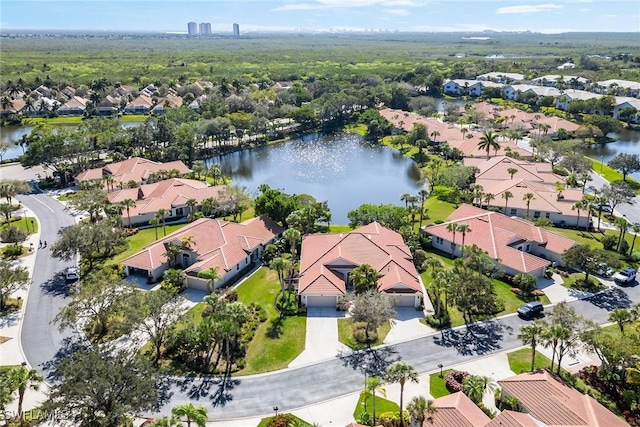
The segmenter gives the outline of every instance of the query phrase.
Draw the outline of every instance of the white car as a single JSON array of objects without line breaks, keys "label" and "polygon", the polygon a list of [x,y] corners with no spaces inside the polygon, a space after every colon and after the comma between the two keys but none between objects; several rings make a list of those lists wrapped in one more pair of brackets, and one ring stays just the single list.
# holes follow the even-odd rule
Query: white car
[{"label": "white car", "polygon": [[616,283],[621,284],[630,284],[634,282],[636,278],[636,270],[632,268],[628,268],[618,272],[613,275],[613,279]]},{"label": "white car", "polygon": [[79,279],[79,275],[78,270],[76,267],[70,267],[66,269],[65,274],[65,279],[66,283],[71,283],[76,281]]},{"label": "white car", "polygon": [[613,276],[614,272],[614,270],[605,263],[601,263],[603,264],[598,265],[598,269],[595,272],[595,274],[601,276],[605,277],[609,277]]}]

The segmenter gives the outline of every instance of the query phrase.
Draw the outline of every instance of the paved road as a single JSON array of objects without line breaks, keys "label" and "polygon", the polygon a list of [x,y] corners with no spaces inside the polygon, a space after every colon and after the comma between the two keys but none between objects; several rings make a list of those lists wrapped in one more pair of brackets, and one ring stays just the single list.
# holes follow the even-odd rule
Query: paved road
[{"label": "paved road", "polygon": [[[627,219],[627,220],[633,224],[640,224],[640,195],[636,195],[634,199],[635,203],[633,205],[624,203],[616,206],[616,210],[620,215],[624,215]],[[595,171],[591,172],[592,181],[587,184],[596,188],[596,189],[600,189],[606,184],[610,184],[606,180]]]},{"label": "paved road", "polygon": [[[51,257],[49,248],[38,250],[36,257],[33,275],[33,283],[30,287],[23,322],[21,336],[22,347],[29,364],[40,371],[44,371],[47,363],[54,359],[65,339],[73,335],[73,331],[67,330],[60,332],[56,326],[49,323],[68,301],[67,287],[60,273],[72,263],[60,261]],[[44,194],[22,195],[17,197],[19,201],[33,211],[40,221],[41,241],[48,241],[49,247],[57,240],[59,231],[64,228],[75,223],[73,217],[67,213],[59,202]]]},{"label": "paved road", "polygon": [[[382,370],[389,362],[401,358],[410,363],[421,373],[437,370],[439,363],[449,366],[501,351],[517,348],[523,344],[517,339],[519,329],[525,322],[514,315],[486,322],[467,328],[460,328],[364,353],[348,353],[339,358],[313,365],[269,374],[231,379],[226,385],[217,380],[213,381],[198,379],[177,380],[167,385],[169,398],[165,405],[160,409],[161,413],[168,414],[171,407],[183,403],[197,401],[207,407],[211,419],[217,420],[255,416],[273,413],[273,407],[278,406],[280,410],[287,411],[327,400],[361,390],[364,377],[362,367],[366,364],[370,366],[369,375]],[[607,312],[616,307],[629,307],[632,301],[640,301],[640,286],[623,289],[618,287],[592,299],[570,303],[580,314],[599,323],[607,322]]]}]

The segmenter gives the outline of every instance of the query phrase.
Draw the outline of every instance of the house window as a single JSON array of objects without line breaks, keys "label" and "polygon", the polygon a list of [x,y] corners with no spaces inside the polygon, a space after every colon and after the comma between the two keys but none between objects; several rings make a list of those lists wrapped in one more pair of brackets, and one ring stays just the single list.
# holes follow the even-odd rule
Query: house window
[{"label": "house window", "polygon": [[240,266],[238,263],[236,267],[237,271],[239,271]]},{"label": "house window", "polygon": [[527,244],[526,249],[527,253],[530,249],[530,244]]},{"label": "house window", "polygon": [[190,258],[189,254],[185,253],[183,253],[183,267],[186,267],[190,265]]},{"label": "house window", "polygon": [[176,211],[176,216],[184,216],[184,209],[182,208],[177,208]]},{"label": "house window", "polygon": [[517,250],[522,251],[523,249],[523,247],[522,246],[518,246]]},{"label": "house window", "polygon": [[548,219],[550,219],[550,214],[548,211],[546,214],[545,212],[545,217]]},{"label": "house window", "polygon": [[443,239],[440,237],[436,237],[436,244],[441,245],[443,244]]},{"label": "house window", "polygon": [[535,211],[534,214],[534,218],[536,219],[540,217],[540,211]]},{"label": "house window", "polygon": [[513,207],[510,211],[510,215],[514,216],[517,215],[517,209],[513,209]]}]

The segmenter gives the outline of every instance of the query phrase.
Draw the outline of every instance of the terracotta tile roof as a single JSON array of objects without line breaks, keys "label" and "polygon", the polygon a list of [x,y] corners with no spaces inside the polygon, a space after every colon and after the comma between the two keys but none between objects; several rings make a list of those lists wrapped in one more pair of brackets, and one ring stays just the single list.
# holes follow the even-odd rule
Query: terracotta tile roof
[{"label": "terracotta tile roof", "polygon": [[147,246],[141,251],[125,259],[122,263],[129,266],[144,269],[155,269],[167,261],[164,255],[166,251],[165,244],[174,241],[179,241],[188,236],[192,238],[192,251],[197,257],[196,262],[187,268],[185,272],[195,274],[212,266],[219,267],[221,272],[227,272],[237,264],[246,258],[247,254],[255,249],[261,244],[265,244],[284,231],[280,226],[266,216],[260,216],[239,224],[207,218],[199,219],[188,225]]},{"label": "terracotta tile roof", "polygon": [[344,269],[350,270],[362,264],[369,264],[378,270],[382,276],[379,282],[379,291],[387,293],[422,293],[419,276],[413,264],[411,254],[400,234],[374,222],[345,234],[318,234],[305,236],[302,243],[299,288],[301,294],[341,295],[347,291],[343,275],[338,270]]},{"label": "terracotta tile roof", "polygon": [[424,423],[425,426],[442,427],[484,427],[491,419],[485,414],[462,392],[458,392],[436,399],[433,403],[439,409],[432,416],[432,420]]},{"label": "terracotta tile roof", "polygon": [[629,425],[616,416],[591,397],[581,393],[561,381],[554,375],[545,370],[540,372],[522,374],[498,381],[504,392],[517,398],[531,416],[549,426],[613,427],[621,427]]},{"label": "terracotta tile roof", "polygon": [[511,175],[506,171],[511,168],[519,170],[514,175],[514,179],[543,182],[547,183],[564,182],[564,177],[554,174],[550,163],[539,163],[503,156],[497,156],[489,159],[483,158],[464,158],[464,166],[476,166],[480,170],[475,179],[496,180],[502,181],[507,180],[511,180]]},{"label": "terracotta tile roof", "polygon": [[[548,251],[560,254],[574,245],[574,241],[547,231],[525,220],[509,217],[499,213],[488,211],[468,205],[462,205],[448,217],[448,222],[423,228],[424,233],[450,241],[453,235],[446,228],[449,223],[467,223],[473,231],[465,235],[465,245],[471,246],[475,244],[504,266],[523,272],[530,272],[549,265],[550,261],[538,257],[532,254],[519,250],[514,246],[523,242],[534,242]],[[461,243],[461,238],[457,238],[457,244]]]},{"label": "terracotta tile roof", "polygon": [[131,180],[140,183],[145,181],[151,173],[157,173],[164,170],[165,171],[176,169],[183,175],[191,171],[182,161],[176,161],[161,163],[138,157],[133,157],[120,162],[111,163],[101,168],[96,168],[87,170],[77,175],[76,180],[81,181],[96,179],[100,179],[107,175],[111,175],[114,180],[114,186],[117,187],[119,183],[126,183]]},{"label": "terracotta tile roof", "polygon": [[528,414],[512,411],[504,410],[488,423],[485,427],[540,427],[538,423]]}]

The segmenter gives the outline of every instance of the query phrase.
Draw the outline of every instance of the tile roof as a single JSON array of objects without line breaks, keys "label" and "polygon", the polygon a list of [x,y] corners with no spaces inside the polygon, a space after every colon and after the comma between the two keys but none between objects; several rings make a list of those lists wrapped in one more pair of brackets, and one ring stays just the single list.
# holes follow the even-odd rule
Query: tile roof
[{"label": "tile roof", "polygon": [[432,419],[424,423],[425,426],[440,427],[484,427],[491,419],[483,412],[462,392],[458,392],[434,400],[434,405],[439,409],[431,415]]},{"label": "tile roof", "polygon": [[528,414],[508,410],[504,410],[488,423],[485,427],[540,427],[538,423]]},{"label": "tile roof", "polygon": [[526,373],[498,381],[504,392],[517,398],[530,415],[548,426],[615,427],[621,427],[629,425],[608,410],[594,399],[577,391],[557,378],[556,376],[545,370],[532,373]]},{"label": "tile roof", "polygon": [[121,183],[126,183],[131,180],[138,183],[146,181],[151,173],[157,173],[161,171],[168,171],[176,168],[182,176],[191,171],[181,160],[162,163],[138,157],[133,157],[123,161],[108,164],[101,168],[87,169],[76,176],[77,181],[100,179],[107,175],[111,175],[114,180],[114,187]]},{"label": "tile roof", "polygon": [[299,290],[301,294],[341,295],[347,291],[342,273],[338,269],[352,269],[362,264],[369,264],[378,270],[382,276],[378,284],[378,290],[387,293],[422,293],[419,276],[413,264],[411,254],[400,234],[374,222],[345,234],[317,234],[305,236],[302,243],[300,269]]},{"label": "tile roof", "polygon": [[510,180],[511,177],[507,170],[511,168],[519,170],[514,175],[515,179],[544,182],[546,183],[565,182],[562,176],[554,174],[550,163],[529,162],[528,160],[517,159],[505,156],[498,156],[488,159],[484,158],[464,158],[464,166],[476,166],[480,170],[475,179],[500,180],[498,181]]},{"label": "tile roof", "polygon": [[237,264],[244,260],[248,254],[260,245],[265,244],[284,231],[280,226],[266,216],[260,216],[241,223],[233,223],[207,218],[199,219],[155,242],[147,246],[143,250],[121,261],[124,265],[147,270],[156,268],[167,262],[165,245],[172,241],[179,241],[188,236],[192,238],[192,251],[196,256],[196,262],[185,269],[185,272],[195,274],[199,271],[206,270],[211,267],[218,267],[220,272],[228,272]]},{"label": "tile roof", "polygon": [[524,241],[534,242],[543,247],[548,251],[560,254],[575,244],[575,242],[562,236],[555,234],[536,226],[530,222],[522,219],[509,217],[500,213],[487,211],[467,204],[461,206],[448,217],[448,222],[423,228],[424,233],[450,241],[453,235],[446,228],[449,223],[465,223],[469,225],[472,231],[465,236],[465,245],[476,245],[486,252],[501,264],[515,270],[527,273],[549,265],[550,261],[517,249],[514,244]]}]

